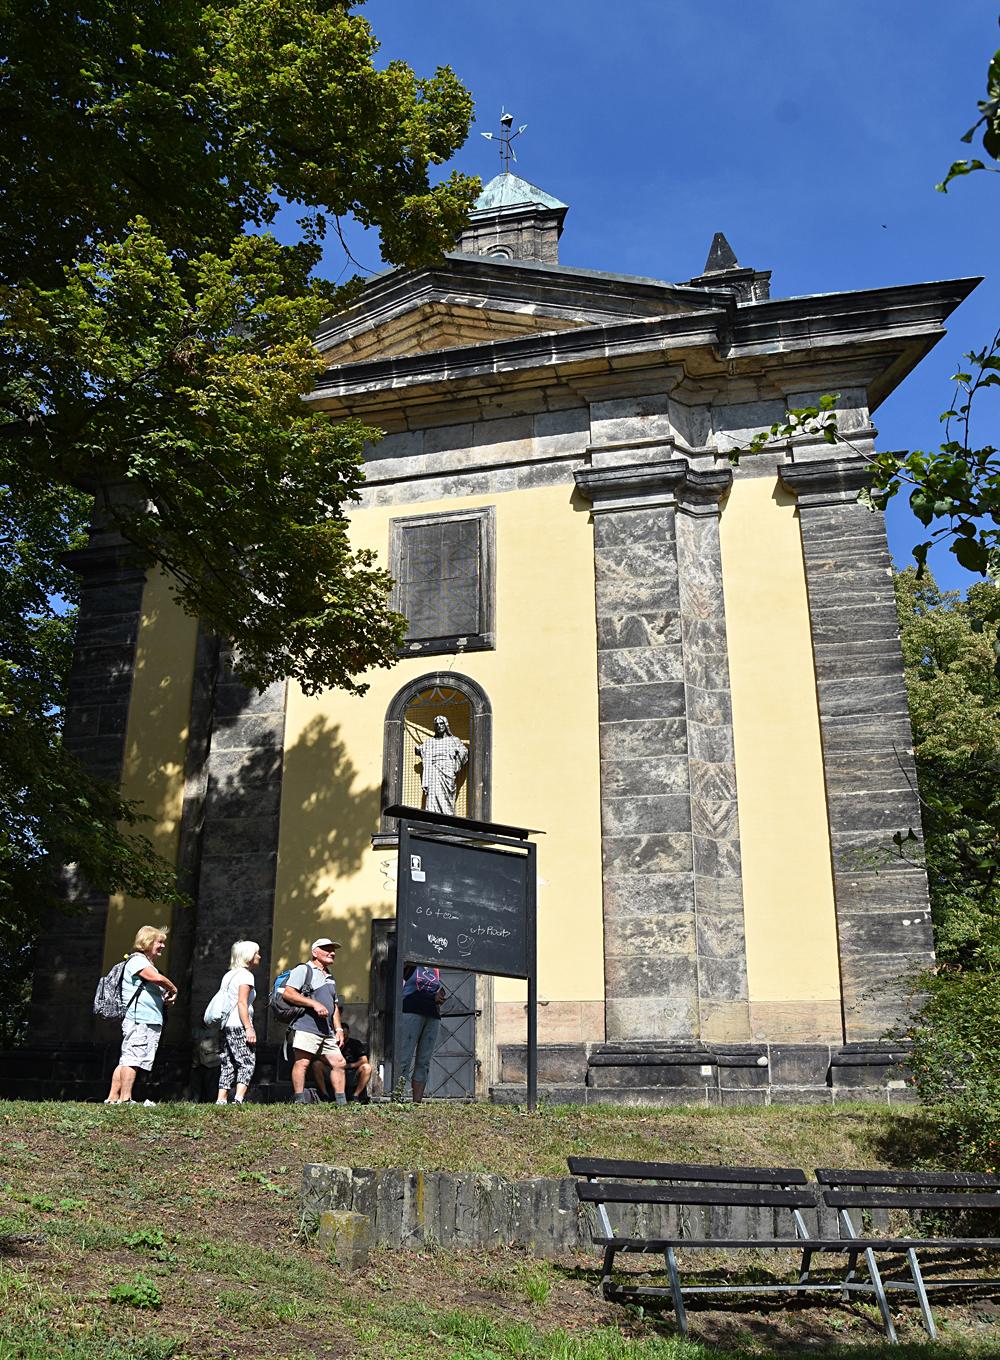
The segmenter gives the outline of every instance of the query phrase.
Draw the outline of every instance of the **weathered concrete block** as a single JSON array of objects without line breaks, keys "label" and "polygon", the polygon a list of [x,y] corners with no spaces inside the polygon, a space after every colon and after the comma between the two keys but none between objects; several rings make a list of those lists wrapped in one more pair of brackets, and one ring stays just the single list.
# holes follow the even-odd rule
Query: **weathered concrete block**
[{"label": "weathered concrete block", "polygon": [[354,1213],[347,1210],[325,1210],[320,1213],[318,1237],[320,1243],[327,1248],[331,1261],[339,1267],[347,1269],[358,1269],[366,1264],[372,1243],[372,1222],[366,1215]]}]

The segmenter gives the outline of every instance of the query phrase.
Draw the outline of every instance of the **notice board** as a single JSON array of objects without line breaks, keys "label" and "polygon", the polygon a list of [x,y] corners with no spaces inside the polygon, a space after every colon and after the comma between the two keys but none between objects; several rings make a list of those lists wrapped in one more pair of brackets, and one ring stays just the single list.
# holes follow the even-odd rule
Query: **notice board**
[{"label": "notice board", "polygon": [[534,872],[533,856],[526,853],[422,835],[411,830],[401,851],[398,884],[401,910],[397,913],[402,958],[412,961],[516,978],[528,978],[531,967],[528,913],[530,872]]}]

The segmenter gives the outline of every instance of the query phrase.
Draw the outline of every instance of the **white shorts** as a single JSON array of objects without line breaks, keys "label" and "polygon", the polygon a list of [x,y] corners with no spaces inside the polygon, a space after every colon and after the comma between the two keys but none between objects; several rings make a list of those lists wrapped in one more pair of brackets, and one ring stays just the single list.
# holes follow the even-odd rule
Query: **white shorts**
[{"label": "white shorts", "polygon": [[123,1021],[123,1041],[120,1061],[120,1065],[146,1071],[152,1069],[163,1026],[134,1021],[130,1016]]}]

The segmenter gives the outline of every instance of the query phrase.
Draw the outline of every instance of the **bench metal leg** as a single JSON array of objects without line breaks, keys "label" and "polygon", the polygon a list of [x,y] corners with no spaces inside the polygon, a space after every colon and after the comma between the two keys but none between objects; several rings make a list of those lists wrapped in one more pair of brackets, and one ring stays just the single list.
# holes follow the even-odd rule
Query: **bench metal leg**
[{"label": "bench metal leg", "polygon": [[605,1246],[600,1284],[600,1292],[606,1299],[612,1280],[612,1274],[616,1252],[614,1246]]},{"label": "bench metal leg", "polygon": [[673,1248],[667,1248],[665,1252],[666,1263],[669,1277],[671,1293],[680,1332],[682,1336],[688,1336],[688,1326],[675,1256]]},{"label": "bench metal leg", "polygon": [[[811,1267],[811,1260],[813,1253],[811,1249],[806,1248],[803,1253],[799,1276],[799,1284],[808,1283]],[[801,1212],[797,1208],[792,1212],[796,1228],[796,1234],[804,1240],[808,1240],[810,1235]],[[792,1187],[782,1187],[788,1189]]]},{"label": "bench metal leg", "polygon": [[[848,1302],[850,1297],[850,1291],[846,1288],[855,1278],[858,1256],[858,1252],[849,1252],[847,1259],[847,1268],[843,1283],[845,1287],[841,1296],[843,1302]],[[840,1212],[841,1236],[847,1238],[856,1236],[853,1223],[846,1211],[842,1208]]]},{"label": "bench metal leg", "polygon": [[909,1248],[906,1253],[911,1275],[920,1306],[926,1331],[932,1341],[937,1340],[937,1332],[925,1287],[914,1248]]},{"label": "bench metal leg", "polygon": [[898,1344],[898,1341],[888,1304],[886,1294],[873,1251],[870,1249],[865,1251],[865,1256],[870,1278],[875,1292],[878,1304],[882,1317],[887,1337],[891,1344]]}]

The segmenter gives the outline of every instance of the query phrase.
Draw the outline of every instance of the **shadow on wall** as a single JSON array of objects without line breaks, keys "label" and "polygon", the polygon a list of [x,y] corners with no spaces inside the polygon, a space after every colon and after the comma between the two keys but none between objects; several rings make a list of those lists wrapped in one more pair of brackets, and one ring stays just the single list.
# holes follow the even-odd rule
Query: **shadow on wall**
[{"label": "shadow on wall", "polygon": [[[281,892],[272,946],[272,960],[305,958],[311,940],[326,932],[344,945],[337,969],[338,983],[353,987],[367,977],[370,952],[370,923],[373,914],[384,914],[384,906],[345,909],[330,900],[336,882],[358,873],[380,822],[381,783],[366,787],[359,783],[358,771],[348,754],[338,728],[321,715],[312,720],[285,754],[282,805],[282,869],[279,877]],[[292,800],[293,791],[307,790],[306,796]]]}]

